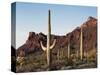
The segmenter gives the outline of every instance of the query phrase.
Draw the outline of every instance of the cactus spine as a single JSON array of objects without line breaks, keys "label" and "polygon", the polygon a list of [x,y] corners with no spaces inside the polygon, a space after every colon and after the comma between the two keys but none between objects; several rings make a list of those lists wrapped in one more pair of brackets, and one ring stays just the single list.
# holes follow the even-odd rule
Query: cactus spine
[{"label": "cactus spine", "polygon": [[80,40],[80,58],[82,61],[83,57],[83,38],[82,27],[81,29]]},{"label": "cactus spine", "polygon": [[50,42],[51,30],[51,19],[50,21],[51,17],[50,14],[51,16],[50,10],[47,12],[49,12],[48,16],[49,14],[48,21],[48,28],[47,41],[47,47],[44,47],[42,43],[42,40],[40,43],[43,50],[46,51],[47,56],[46,54],[47,58],[47,64],[49,68],[51,64],[51,51],[50,50],[54,48],[56,41],[56,39],[54,40],[52,45],[50,47]]}]

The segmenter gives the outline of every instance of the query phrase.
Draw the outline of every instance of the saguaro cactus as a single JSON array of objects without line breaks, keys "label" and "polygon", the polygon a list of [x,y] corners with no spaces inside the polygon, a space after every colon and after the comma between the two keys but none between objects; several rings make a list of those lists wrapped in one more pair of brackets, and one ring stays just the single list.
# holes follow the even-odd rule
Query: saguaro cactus
[{"label": "saguaro cactus", "polygon": [[68,44],[68,60],[70,57],[70,41]]},{"label": "saguaro cactus", "polygon": [[58,48],[57,56],[58,62],[60,58],[60,50]]},{"label": "saguaro cactus", "polygon": [[79,57],[79,50],[76,50],[76,56],[78,60]]},{"label": "saguaro cactus", "polygon": [[83,57],[83,38],[82,27],[81,29],[80,40],[80,58],[82,61]]},{"label": "saguaro cactus", "polygon": [[51,64],[51,51],[50,50],[54,48],[56,41],[56,39],[54,39],[53,43],[50,47],[50,42],[51,30],[51,22],[50,18],[51,20],[51,15],[50,10],[47,12],[49,12],[48,16],[49,14],[48,21],[48,28],[47,41],[47,47],[44,47],[42,43],[42,40],[40,43],[43,50],[46,51],[47,57],[47,64],[49,68]]}]

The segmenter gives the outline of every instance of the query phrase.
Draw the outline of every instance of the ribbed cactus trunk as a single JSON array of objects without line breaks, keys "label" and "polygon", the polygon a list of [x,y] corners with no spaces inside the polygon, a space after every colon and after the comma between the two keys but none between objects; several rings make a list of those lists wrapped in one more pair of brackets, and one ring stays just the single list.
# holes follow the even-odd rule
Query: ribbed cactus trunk
[{"label": "ribbed cactus trunk", "polygon": [[47,47],[44,47],[42,43],[43,42],[40,42],[41,46],[44,51],[46,51],[47,60],[47,64],[50,69],[52,59],[51,58],[51,51],[50,50],[54,48],[56,41],[56,39],[54,40],[52,45],[50,47],[50,42],[51,30],[51,15],[50,10],[47,12],[49,12],[48,16],[49,14],[48,21],[48,28],[47,41]]},{"label": "ribbed cactus trunk", "polygon": [[82,61],[83,57],[83,38],[82,27],[81,29],[80,40],[80,58]]},{"label": "ribbed cactus trunk", "polygon": [[50,53],[51,55],[50,46],[50,39],[51,29],[51,25],[50,21],[51,23],[50,18],[51,18],[50,15],[50,11],[49,9],[49,13],[48,22],[48,29],[47,42],[47,62],[50,67],[51,63],[50,65],[51,61],[51,56]]}]

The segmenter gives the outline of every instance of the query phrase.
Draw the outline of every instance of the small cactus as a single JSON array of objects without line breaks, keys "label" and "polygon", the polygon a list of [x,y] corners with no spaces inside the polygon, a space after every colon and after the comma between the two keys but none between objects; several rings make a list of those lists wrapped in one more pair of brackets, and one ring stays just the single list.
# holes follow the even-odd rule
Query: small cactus
[{"label": "small cactus", "polygon": [[80,40],[80,58],[82,61],[83,57],[83,38],[82,27],[81,29]]},{"label": "small cactus", "polygon": [[68,45],[68,60],[70,57],[70,42]]},{"label": "small cactus", "polygon": [[47,41],[47,47],[44,47],[42,43],[42,41],[40,41],[40,44],[44,52],[45,51],[46,51],[47,57],[47,64],[50,69],[51,61],[52,61],[51,58],[51,51],[50,50],[54,48],[56,41],[56,39],[54,40],[52,45],[50,47],[50,42],[51,30],[51,24],[50,20],[51,16],[50,18],[51,13],[50,15],[50,11],[49,9],[49,13],[48,16],[49,14],[48,21],[48,28]]},{"label": "small cactus", "polygon": [[60,50],[58,48],[57,56],[58,62],[60,59]]},{"label": "small cactus", "polygon": [[78,60],[79,57],[79,50],[76,50],[76,56]]}]

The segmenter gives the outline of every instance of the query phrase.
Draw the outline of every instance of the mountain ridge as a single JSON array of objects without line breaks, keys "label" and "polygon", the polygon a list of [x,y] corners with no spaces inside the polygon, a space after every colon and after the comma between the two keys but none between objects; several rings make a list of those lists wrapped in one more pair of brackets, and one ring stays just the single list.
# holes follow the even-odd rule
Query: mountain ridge
[{"label": "mountain ridge", "polygon": [[[80,44],[79,46],[80,41],[79,43],[80,37],[80,28],[84,29],[83,30],[83,38],[84,40],[83,45],[83,49],[86,51],[92,49],[92,48],[97,46],[97,19],[93,17],[90,16],[87,20],[88,21],[86,21],[81,25],[80,26],[75,28],[72,32],[67,33],[67,34],[62,36],[60,35],[51,35],[51,44],[55,38],[57,40],[55,48],[52,50],[53,54],[57,54],[58,50],[61,49],[63,49],[66,53],[67,51],[67,47],[69,40],[71,44],[71,46],[72,52],[76,52],[74,51],[79,50]],[[43,52],[41,47],[40,45],[40,41],[42,41],[45,47],[46,45],[46,39],[47,39],[46,35],[41,32],[40,33],[30,32],[29,31],[29,36],[25,43],[26,44],[24,44],[17,49],[17,56],[23,56],[27,55],[31,53],[39,53],[41,54]],[[23,52],[25,53],[22,53]]]}]

